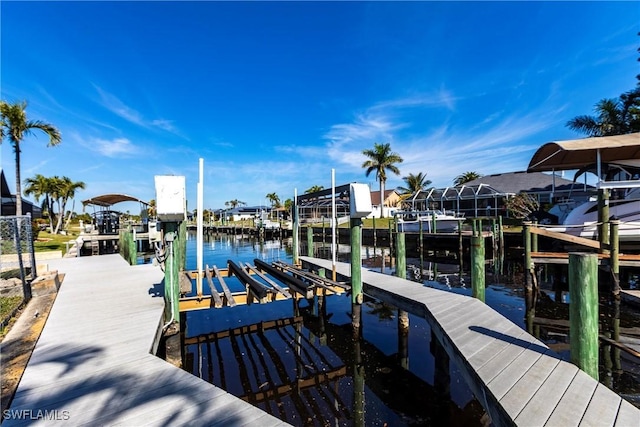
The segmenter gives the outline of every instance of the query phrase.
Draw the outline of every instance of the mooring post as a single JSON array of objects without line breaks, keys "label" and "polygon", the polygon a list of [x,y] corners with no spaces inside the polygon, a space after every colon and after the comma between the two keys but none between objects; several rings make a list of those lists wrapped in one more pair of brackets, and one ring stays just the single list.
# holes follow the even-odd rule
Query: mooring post
[{"label": "mooring post", "polygon": [[[408,341],[409,321],[408,312],[398,309],[398,352],[400,359],[400,363],[405,369],[408,368]],[[396,234],[396,254],[397,258],[396,267],[396,276],[403,279],[406,279],[406,257],[405,234],[403,231]]]},{"label": "mooring post", "polygon": [[406,256],[405,233],[403,232],[398,232],[396,235],[396,277],[406,278]]},{"label": "mooring post", "polygon": [[598,322],[599,318],[598,301],[598,259],[596,254],[580,253],[570,253],[568,273],[570,297],[570,332],[571,362],[598,381],[598,345],[599,337]]},{"label": "mooring post", "polygon": [[503,274],[504,262],[504,250],[505,246],[504,237],[503,218],[501,215],[498,217],[499,221],[499,233],[500,239],[499,237],[500,244],[499,242],[500,260],[500,268],[499,270],[500,274]]},{"label": "mooring post", "polygon": [[598,230],[600,246],[600,253],[608,253],[609,237],[609,228],[608,224],[609,218],[609,190],[600,188],[598,191]]},{"label": "mooring post", "polygon": [[523,228],[524,252],[524,281],[525,287],[524,291],[525,295],[525,322],[527,327],[527,331],[532,335],[534,331],[533,323],[535,316],[535,311],[533,285],[533,268],[531,254],[531,222],[527,221],[523,221]]},{"label": "mooring post", "polygon": [[485,302],[485,243],[483,234],[481,232],[471,237],[471,271],[472,293],[473,297]]},{"label": "mooring post", "polygon": [[463,222],[462,220],[458,220],[458,252],[459,270],[461,275],[463,271],[464,262],[463,261],[464,250],[463,239],[462,228]]},{"label": "mooring post", "polygon": [[307,228],[307,255],[308,257],[312,257],[314,256],[313,245],[313,228],[310,224]]},{"label": "mooring post", "polygon": [[[531,242],[531,252],[538,252],[538,234],[536,233],[532,233],[530,234]],[[532,221],[534,222],[530,224],[530,227],[537,227],[537,221]]]},{"label": "mooring post", "polygon": [[375,215],[372,219],[373,235],[373,243],[374,249],[377,245],[377,239],[376,224],[376,220]]},{"label": "mooring post", "polygon": [[166,251],[164,275],[165,289],[165,295],[167,311],[167,322],[173,321],[179,324],[179,298],[180,288],[179,283],[180,259],[179,224],[176,222],[168,222],[162,222]]},{"label": "mooring post", "polygon": [[619,227],[620,221],[617,219],[611,219],[610,224],[610,259],[611,281],[611,287],[612,295],[616,298],[620,298],[619,267]]},{"label": "mooring post", "polygon": [[419,236],[418,249],[420,257],[420,273],[421,277],[424,270],[424,244],[423,240],[424,236],[423,231],[423,226],[422,221],[418,221],[419,231]]},{"label": "mooring post", "polygon": [[[619,255],[619,227],[620,221],[616,218],[612,218],[610,222],[610,251],[611,297],[611,338],[618,342],[620,335],[620,304],[621,302],[619,272],[620,274]],[[620,349],[617,347],[613,347],[613,363],[618,370],[620,366]]]},{"label": "mooring post", "polygon": [[352,319],[353,335],[357,340],[361,335],[361,306],[363,302],[361,266],[361,236],[362,222],[361,218],[350,218],[351,274],[352,311]]}]

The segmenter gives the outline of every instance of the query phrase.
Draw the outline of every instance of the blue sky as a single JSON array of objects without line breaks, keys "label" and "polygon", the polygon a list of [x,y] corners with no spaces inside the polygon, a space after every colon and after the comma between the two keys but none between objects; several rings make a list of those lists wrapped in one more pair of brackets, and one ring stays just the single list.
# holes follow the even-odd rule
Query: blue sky
[{"label": "blue sky", "polygon": [[[374,175],[364,176],[362,150],[384,141],[403,157],[400,176],[389,175],[387,189],[403,184],[402,176],[423,171],[436,187],[449,186],[457,175],[469,171],[487,174],[525,170],[534,151],[544,142],[582,137],[564,126],[569,118],[590,113],[598,100],[617,96],[635,86],[640,42],[640,6],[635,2],[96,2],[4,2],[0,3],[1,36],[0,95],[6,101],[28,100],[28,117],[53,123],[62,131],[63,143],[47,149],[45,136],[29,137],[22,145],[22,177],[63,175],[88,186],[78,194],[75,210],[80,211],[80,200],[106,193],[125,193],[147,201],[155,197],[154,175],[173,174],[186,176],[189,209],[195,208],[199,157],[205,160],[204,208],[222,208],[227,200],[237,199],[252,205],[266,204],[266,193],[276,192],[282,201],[317,184],[330,188],[332,167],[336,169],[336,183],[363,182],[379,188]],[[14,156],[8,141],[1,145],[2,161],[10,186],[14,187]],[[138,208],[116,205],[117,210]]]}]

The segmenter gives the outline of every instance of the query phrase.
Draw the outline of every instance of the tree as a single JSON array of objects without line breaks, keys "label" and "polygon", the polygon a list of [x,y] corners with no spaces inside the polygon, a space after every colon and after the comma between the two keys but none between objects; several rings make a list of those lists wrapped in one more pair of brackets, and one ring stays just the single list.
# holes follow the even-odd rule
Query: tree
[{"label": "tree", "polygon": [[323,186],[315,185],[305,191],[304,194],[308,194],[318,192],[323,190],[324,188]]},{"label": "tree", "polygon": [[270,202],[272,208],[276,208],[280,206],[280,200],[278,195],[274,192],[275,193],[270,193],[265,196]]},{"label": "tree", "polygon": [[367,149],[362,152],[370,160],[366,160],[361,167],[366,168],[366,176],[369,176],[371,172],[375,171],[376,177],[380,184],[380,189],[381,211],[382,217],[385,217],[384,208],[384,189],[387,178],[386,174],[387,170],[399,175],[400,173],[398,167],[394,164],[403,162],[403,159],[396,153],[392,152],[389,143],[382,144],[374,143],[374,149]]},{"label": "tree", "polygon": [[229,206],[233,209],[239,206],[243,206],[247,204],[246,203],[238,200],[239,199],[233,199],[233,200],[226,202],[225,201],[225,206]]},{"label": "tree", "polygon": [[401,178],[405,181],[406,187],[401,186],[397,187],[398,191],[405,195],[409,195],[414,194],[417,192],[425,190],[431,183],[431,180],[426,180],[426,174],[419,172],[416,176],[410,172],[408,176]]},{"label": "tree", "polygon": [[[86,185],[83,181],[74,182],[66,176],[61,178],[58,187],[58,195],[60,198],[60,208],[57,224],[54,233],[55,235],[59,232],[62,225],[63,213],[66,212],[66,206],[69,200],[74,198],[77,190],[81,189],[85,189]],[[70,214],[66,221],[65,228],[67,228],[71,218]]]},{"label": "tree", "polygon": [[49,141],[48,146],[57,146],[61,141],[61,136],[59,130],[54,126],[39,120],[28,120],[25,111],[28,103],[24,102],[11,104],[4,101],[0,101],[0,143],[6,136],[12,144],[15,154],[16,188],[16,216],[22,216],[22,195],[20,169],[20,145],[26,135],[31,135],[36,128],[49,136]]},{"label": "tree", "polygon": [[293,207],[294,203],[292,199],[290,198],[289,198],[285,200],[284,204],[285,212],[289,214],[292,212]]},{"label": "tree", "polygon": [[155,199],[151,199],[147,207],[148,215],[151,218],[155,218],[157,214],[157,206],[156,201]]},{"label": "tree", "polygon": [[471,171],[458,175],[454,180],[454,186],[459,186],[477,179],[481,177],[482,175],[476,172]]},{"label": "tree", "polygon": [[598,102],[594,108],[596,116],[582,115],[575,117],[567,122],[566,126],[573,130],[585,134],[590,137],[596,137],[616,135],[622,134],[624,126],[622,119],[622,108],[620,102],[615,99],[603,99]]},{"label": "tree", "polygon": [[52,232],[54,228],[53,223],[54,219],[53,214],[53,201],[51,197],[53,190],[53,182],[52,178],[48,178],[40,174],[36,174],[33,178],[27,178],[25,181],[25,189],[24,191],[27,196],[33,195],[36,202],[39,202],[40,198],[44,196],[43,213],[46,211],[49,221],[49,226]]}]

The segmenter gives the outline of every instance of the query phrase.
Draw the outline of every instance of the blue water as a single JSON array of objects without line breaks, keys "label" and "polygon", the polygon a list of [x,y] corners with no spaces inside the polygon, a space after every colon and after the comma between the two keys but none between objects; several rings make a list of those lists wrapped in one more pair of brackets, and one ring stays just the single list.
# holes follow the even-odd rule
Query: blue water
[{"label": "blue water", "polygon": [[[291,300],[187,312],[186,337],[200,337],[200,345],[188,345],[184,350],[194,362],[187,368],[194,374],[240,397],[294,425],[353,425],[355,421],[355,365],[364,367],[364,425],[480,425],[484,412],[453,363],[449,364],[448,390],[440,390],[432,348],[431,331],[425,320],[411,315],[406,360],[400,359],[397,320],[397,311],[376,301],[366,300],[362,312],[362,337],[359,350],[350,338],[351,324],[351,298],[346,295],[332,295],[324,298],[326,316],[320,316],[318,300],[300,300],[297,308]],[[291,240],[262,242],[248,237],[220,235],[204,243],[203,264],[225,268],[229,259],[237,263],[252,263],[256,258],[269,262],[277,260],[292,263]],[[489,275],[485,297],[486,303],[524,329],[525,306],[521,284],[513,284],[514,277]],[[416,279],[426,286],[466,295],[471,295],[469,274],[459,274],[455,266],[429,264],[424,266],[422,278]],[[301,314],[305,322],[269,330],[261,334],[254,332],[209,341],[205,335],[277,319],[289,319]],[[320,381],[315,387],[289,390],[265,400],[255,400],[258,394],[341,368],[347,371],[332,380]],[[363,265],[391,275],[394,269],[384,265],[385,249],[363,248]],[[187,245],[187,269],[196,270],[196,240],[190,235]],[[616,384],[632,391],[637,389],[637,379],[622,371]],[[569,352],[564,340],[554,335],[546,344],[557,344],[562,357],[568,360]],[[232,291],[244,291],[244,286],[235,277],[226,280]],[[323,337],[316,326],[322,317],[327,327]],[[337,259],[348,261],[348,254],[341,253]],[[417,265],[419,260],[409,259],[406,263]],[[362,359],[359,365],[355,362],[356,354]]]},{"label": "blue water", "polygon": [[[291,300],[187,312],[186,337],[202,337],[200,345],[188,345],[183,352],[193,358],[193,366],[188,367],[192,373],[240,397],[277,387],[292,381],[347,366],[347,374],[314,387],[253,404],[294,425],[350,425],[354,423],[354,405],[353,350],[350,338],[351,324],[351,298],[344,294],[325,297],[327,331],[325,344],[307,319],[317,319],[317,301],[300,300],[299,309],[305,317],[305,323],[298,326],[292,325],[266,331],[263,336],[269,344],[264,344],[256,333],[204,342],[205,335],[270,320],[292,318],[296,310]],[[365,366],[364,415],[366,425],[381,425],[396,426],[424,424],[456,425],[452,420],[465,419],[464,425],[478,425],[482,411],[454,364],[450,364],[450,394],[434,401],[435,364],[431,349],[431,332],[426,320],[410,315],[410,331],[408,335],[408,372],[399,368],[397,311],[374,301],[367,300],[363,306],[361,355]],[[292,263],[290,241],[260,242],[254,239],[222,235],[205,242],[203,249],[203,265],[226,267],[228,258],[237,263],[248,262],[252,264],[255,258],[268,262],[276,260]],[[187,242],[187,269],[196,270],[196,240],[191,236]],[[245,287],[235,278],[227,278],[226,282],[233,291],[242,291]],[[300,353],[304,363],[297,358],[294,342],[302,342]],[[419,388],[413,391],[407,389],[408,385]],[[278,361],[273,361],[273,354],[277,354]]]}]

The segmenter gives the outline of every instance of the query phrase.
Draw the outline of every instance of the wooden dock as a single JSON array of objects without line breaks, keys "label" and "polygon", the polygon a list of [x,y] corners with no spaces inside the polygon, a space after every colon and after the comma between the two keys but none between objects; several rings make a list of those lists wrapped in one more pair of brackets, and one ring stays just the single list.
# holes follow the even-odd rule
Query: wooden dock
[{"label": "wooden dock", "polygon": [[69,425],[253,425],[270,426],[287,424],[215,386],[167,363],[155,355],[163,322],[164,303],[161,295],[163,274],[157,266],[149,265],[130,266],[118,255],[99,256],[63,259],[49,262],[50,267],[66,275],[50,314],[3,422],[3,426],[64,424]]},{"label": "wooden dock", "polygon": [[[362,269],[363,289],[365,293],[427,320],[448,354],[467,381],[472,391],[490,415],[494,425],[553,426],[640,426],[640,410],[569,362],[564,361],[543,343],[477,299],[430,288],[418,283]],[[307,257],[300,257],[304,265],[332,270],[332,261]],[[350,263],[336,263],[336,272],[343,277],[350,277]]]}]

